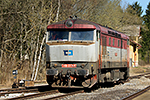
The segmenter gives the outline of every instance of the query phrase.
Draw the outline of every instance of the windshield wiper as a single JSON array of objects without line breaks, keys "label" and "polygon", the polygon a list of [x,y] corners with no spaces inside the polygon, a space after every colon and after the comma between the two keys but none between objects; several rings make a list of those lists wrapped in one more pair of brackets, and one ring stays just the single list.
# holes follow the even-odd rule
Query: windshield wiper
[{"label": "windshield wiper", "polygon": [[82,42],[85,38],[87,35],[88,34],[86,34],[81,41]]},{"label": "windshield wiper", "polygon": [[68,40],[68,38],[66,39],[65,37],[65,39],[63,38],[69,34],[65,34],[60,38],[59,37],[59,41],[60,39],[65,40]]}]

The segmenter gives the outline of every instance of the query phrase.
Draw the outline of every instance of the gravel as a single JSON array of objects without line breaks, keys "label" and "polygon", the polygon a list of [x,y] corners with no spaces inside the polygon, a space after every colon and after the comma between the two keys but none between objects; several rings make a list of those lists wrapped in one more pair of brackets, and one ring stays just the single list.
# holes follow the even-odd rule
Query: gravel
[{"label": "gravel", "polygon": [[[112,86],[114,87],[103,87],[96,90],[92,92],[88,93],[82,93],[69,96],[66,97],[59,100],[120,100],[126,97],[143,89],[150,85],[150,79],[144,77],[144,76],[139,79],[132,79],[128,82],[123,84]],[[0,98],[1,100],[2,98],[2,97]],[[5,98],[7,97],[6,95]],[[54,94],[53,96],[55,96]]]},{"label": "gravel", "polygon": [[123,84],[117,85],[113,86],[115,87],[100,88],[92,92],[88,93],[82,93],[70,96],[68,96],[60,100],[120,100],[128,96],[141,90],[142,89],[143,89],[150,85],[150,79],[144,77],[144,76],[139,79],[132,79],[128,82]]}]

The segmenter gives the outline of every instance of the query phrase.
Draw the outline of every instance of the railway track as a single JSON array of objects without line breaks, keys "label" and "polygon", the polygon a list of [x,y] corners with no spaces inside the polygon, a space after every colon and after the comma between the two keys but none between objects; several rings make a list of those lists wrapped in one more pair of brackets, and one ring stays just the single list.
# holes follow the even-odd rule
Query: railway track
[{"label": "railway track", "polygon": [[52,90],[50,91],[42,92],[35,94],[24,96],[18,97],[7,99],[8,100],[23,100],[35,98],[47,95],[54,94],[60,92],[57,90]]},{"label": "railway track", "polygon": [[21,90],[17,91],[19,90],[12,91],[8,92],[10,91],[5,92],[1,92],[0,95],[1,96],[5,96],[6,94],[9,95],[7,94],[19,93],[23,93],[21,92],[26,93],[35,92],[39,92],[38,89],[28,89],[24,90]]},{"label": "railway track", "polygon": [[17,92],[24,91],[28,90],[26,91],[34,89],[38,89],[39,91],[43,89],[45,90],[50,88],[49,85],[45,85],[43,86],[36,86],[28,87],[14,88],[6,89],[2,89],[0,90],[0,94],[3,93],[7,92],[11,92],[14,93],[12,92],[17,93],[15,92],[19,91]]},{"label": "railway track", "polygon": [[[28,87],[19,88],[11,89],[6,89],[0,90],[0,96],[3,96],[16,93],[36,93],[29,96],[25,96],[23,95],[20,97],[16,97],[11,99],[11,98],[7,100],[18,99],[27,99],[40,97],[45,95],[49,95],[59,93],[59,91],[55,89],[58,89],[56,88],[50,88],[47,84],[46,86],[42,86]],[[48,97],[45,99],[43,100],[54,99],[61,98],[65,96],[71,95],[74,94],[81,93],[85,90],[77,89],[76,88],[75,92],[72,91],[71,93],[67,93],[61,94],[57,96],[53,97],[52,96]],[[150,78],[150,73],[147,73],[143,74],[130,77],[129,79],[139,78],[143,76],[147,77],[145,78]],[[128,100],[127,97],[126,99],[122,99],[124,100]]]},{"label": "railway track", "polygon": [[141,95],[149,90],[150,90],[150,86],[147,87],[135,93],[124,98],[121,100],[131,100]]},{"label": "railway track", "polygon": [[2,89],[1,88],[0,93],[4,92],[15,91],[27,89],[24,87],[23,88],[19,88],[7,89]]},{"label": "railway track", "polygon": [[[52,99],[50,100],[55,99],[55,100],[58,99],[63,98],[70,95],[74,95],[79,93],[83,93],[85,91],[83,90],[77,91],[69,93],[63,93],[63,94],[58,91],[59,90],[50,90],[52,91],[47,91],[34,94],[25,96],[22,95],[21,97],[17,97],[8,99],[6,100],[20,100],[33,99],[38,100],[36,99],[41,99],[42,97],[42,100],[47,100]],[[61,93],[54,96],[53,95],[57,93]]]},{"label": "railway track", "polygon": [[29,94],[33,94],[34,92],[34,94],[45,91],[55,90],[55,88],[51,88],[47,85],[43,86],[38,86],[28,87],[18,88],[8,89],[4,89],[0,90],[0,100],[2,98],[6,99],[12,96],[13,94],[13,97],[19,96],[22,95],[26,94],[24,95]]},{"label": "railway track", "polygon": [[[141,95],[149,90],[150,90],[150,86],[147,87],[137,92],[126,97],[121,100],[131,100]],[[142,74],[129,77],[129,79],[142,78],[140,77],[145,76],[145,78],[150,78],[150,73],[146,73]]]},{"label": "railway track", "polygon": [[57,97],[52,97],[44,99],[45,100],[49,100],[52,99],[50,100],[56,99],[54,100],[59,99],[60,99],[70,95],[74,95],[80,93],[84,93],[84,90],[80,90],[80,91],[73,92],[62,95],[56,96]]},{"label": "railway track", "polygon": [[[0,98],[1,99],[12,100],[16,99],[14,100],[21,100],[32,99],[36,98],[36,100],[40,97],[43,97],[41,98],[46,100],[50,99],[54,99],[61,98],[66,96],[75,94],[80,93],[82,93],[84,90],[73,88],[69,90],[71,92],[69,93],[62,93],[58,92],[61,91],[65,92],[63,91],[67,89],[68,88],[57,88],[59,89],[55,88],[51,88],[48,86],[41,86],[37,87],[36,85],[36,87],[20,88],[12,89],[8,89],[0,90],[1,91],[0,93],[0,97],[3,96],[8,96],[8,97],[4,98]],[[19,96],[9,97],[9,94],[10,95],[14,94],[15,96],[15,93],[19,93],[17,94],[21,93],[20,94]],[[52,96],[50,96],[48,95],[53,95],[55,94],[57,93],[59,94],[54,96],[56,97]],[[47,96],[49,97],[43,98],[46,96]],[[74,92],[75,91],[77,92]],[[34,94],[31,94],[32,93]]]},{"label": "railway track", "polygon": [[143,76],[147,77],[145,78],[150,78],[150,73],[146,73],[142,74],[133,76],[130,76],[129,79],[138,78],[142,77]]}]

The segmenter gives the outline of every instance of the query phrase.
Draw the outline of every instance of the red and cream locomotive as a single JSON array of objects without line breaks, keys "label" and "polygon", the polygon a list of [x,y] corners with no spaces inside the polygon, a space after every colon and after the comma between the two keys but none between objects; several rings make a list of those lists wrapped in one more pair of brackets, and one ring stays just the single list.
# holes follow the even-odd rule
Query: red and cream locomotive
[{"label": "red and cream locomotive", "polygon": [[83,20],[76,18],[71,18],[66,20],[55,23],[47,26],[46,52],[46,70],[47,82],[52,86],[70,86],[68,87],[75,86],[79,86],[91,88],[94,84],[98,83],[111,82],[115,82],[121,80],[126,80],[129,76],[129,37],[122,33],[89,21]]}]

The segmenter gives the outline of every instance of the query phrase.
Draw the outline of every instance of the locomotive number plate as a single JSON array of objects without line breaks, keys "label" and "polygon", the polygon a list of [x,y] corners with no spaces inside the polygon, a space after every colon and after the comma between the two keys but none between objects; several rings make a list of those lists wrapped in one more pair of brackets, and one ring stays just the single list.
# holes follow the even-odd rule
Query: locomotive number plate
[{"label": "locomotive number plate", "polygon": [[77,65],[75,64],[62,64],[62,67],[65,68],[76,68]]}]

